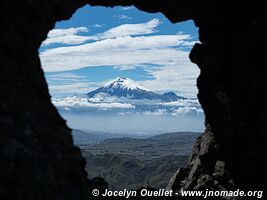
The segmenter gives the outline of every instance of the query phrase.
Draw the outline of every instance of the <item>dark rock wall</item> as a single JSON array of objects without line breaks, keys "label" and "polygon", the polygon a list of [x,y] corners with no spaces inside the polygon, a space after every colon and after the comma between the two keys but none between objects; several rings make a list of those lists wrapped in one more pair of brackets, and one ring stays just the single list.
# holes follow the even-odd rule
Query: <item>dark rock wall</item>
[{"label": "dark rock wall", "polygon": [[40,61],[38,55],[38,49],[41,43],[46,37],[47,33],[54,25],[57,20],[69,18],[74,11],[82,4],[78,1],[63,1],[55,0],[51,1],[9,0],[0,0],[0,47],[0,200],[7,200],[12,199],[16,200],[23,199],[27,200],[42,199],[87,199],[85,163],[78,148],[74,147],[70,131],[65,122],[59,115],[51,103],[46,82],[42,71],[40,67]]},{"label": "dark rock wall", "polygon": [[177,190],[181,188],[193,188],[197,189],[210,188],[214,189],[223,188],[229,189],[238,187],[248,189],[259,189],[265,185],[266,165],[265,147],[267,125],[265,100],[264,96],[266,84],[265,71],[267,60],[266,52],[267,40],[267,9],[262,1],[249,2],[200,0],[171,0],[167,1],[159,0],[87,0],[32,0],[0,0],[0,9],[0,133],[0,199],[87,199],[85,164],[79,150],[73,144],[70,131],[51,103],[38,55],[38,49],[50,29],[54,27],[56,21],[70,18],[76,9],[86,4],[110,6],[121,5],[133,5],[142,10],[149,12],[162,12],[173,23],[189,19],[193,19],[199,30],[200,44],[195,45],[191,53],[190,57],[193,62],[197,63],[201,70],[197,83],[199,90],[199,99],[206,115],[207,129],[202,137],[197,140],[191,160],[186,168],[177,172],[168,187]]},{"label": "dark rock wall", "polygon": [[182,187],[189,189],[193,188],[198,189],[204,188],[219,189],[231,189],[238,188],[248,190],[256,190],[263,189],[266,181],[266,158],[265,154],[267,116],[265,102],[265,93],[266,81],[264,69],[267,65],[266,55],[267,33],[267,11],[266,6],[260,4],[244,3],[240,3],[231,3],[222,5],[213,13],[207,12],[199,18],[194,19],[195,23],[199,28],[199,37],[202,44],[195,45],[190,54],[190,59],[198,65],[201,70],[201,73],[197,80],[197,84],[199,91],[198,98],[205,112],[206,116],[207,129],[199,142],[196,146],[193,157],[184,172],[179,172],[180,176],[185,176]]}]

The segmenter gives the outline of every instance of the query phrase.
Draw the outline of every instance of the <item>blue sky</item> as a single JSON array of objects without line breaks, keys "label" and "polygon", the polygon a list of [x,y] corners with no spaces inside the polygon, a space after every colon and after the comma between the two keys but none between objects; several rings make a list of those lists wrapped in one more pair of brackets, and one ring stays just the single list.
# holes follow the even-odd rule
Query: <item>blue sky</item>
[{"label": "blue sky", "polygon": [[197,30],[192,21],[182,22],[184,23],[173,24],[160,13],[151,14],[140,11],[133,7],[120,7],[110,8],[85,6],[77,11],[70,20],[57,23],[55,29],[50,32],[47,39],[40,48],[40,55],[43,69],[45,73],[49,86],[50,92],[53,97],[73,95],[75,93],[86,93],[100,86],[104,83],[119,76],[131,78],[147,88],[159,92],[173,91],[180,95],[188,97],[196,97],[197,90],[195,84],[199,72],[197,67],[189,61],[188,54],[193,45],[197,40]]}]

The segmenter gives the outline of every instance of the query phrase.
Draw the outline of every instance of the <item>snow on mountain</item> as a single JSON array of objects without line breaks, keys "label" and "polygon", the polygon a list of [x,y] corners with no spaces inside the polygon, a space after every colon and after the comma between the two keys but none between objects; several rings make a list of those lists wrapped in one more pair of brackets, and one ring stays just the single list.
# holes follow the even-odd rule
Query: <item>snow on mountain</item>
[{"label": "snow on mountain", "polygon": [[150,90],[145,88],[134,81],[128,78],[119,77],[107,83],[104,86],[97,89],[87,94],[88,98],[94,100],[97,98],[101,97],[101,96],[105,98],[110,97],[125,97],[129,99],[136,100],[156,100],[164,102],[169,102],[176,101],[179,99],[185,99],[184,97],[180,97],[178,96],[173,92],[166,93],[162,94],[158,94]]},{"label": "snow on mountain", "polygon": [[152,91],[142,86],[136,82],[128,78],[120,77],[115,78],[117,79],[107,82],[104,86],[104,88],[109,88],[120,89],[118,88],[122,89],[133,90],[139,90],[137,89],[148,91]]}]

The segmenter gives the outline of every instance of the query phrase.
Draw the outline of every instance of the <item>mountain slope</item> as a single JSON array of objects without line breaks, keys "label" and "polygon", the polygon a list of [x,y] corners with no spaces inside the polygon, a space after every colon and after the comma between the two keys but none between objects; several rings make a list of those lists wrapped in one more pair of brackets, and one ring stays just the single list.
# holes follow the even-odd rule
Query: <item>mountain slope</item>
[{"label": "mountain slope", "polygon": [[102,156],[97,156],[83,150],[82,151],[83,155],[85,158],[87,163],[86,168],[89,178],[92,178],[98,176],[103,176],[108,183],[111,190],[134,189],[139,188],[145,185],[148,181],[150,186],[156,188],[165,188],[171,178],[178,168],[184,166],[189,159],[189,155],[168,155],[153,159],[149,161],[139,160],[138,158],[119,154],[112,154],[106,153]]},{"label": "mountain slope", "polygon": [[167,133],[154,136],[143,139],[123,137],[124,138],[117,138],[107,139],[97,144],[90,144],[81,146],[81,151],[87,162],[86,168],[89,178],[92,178],[99,175],[104,177],[112,190],[131,189],[139,188],[149,182],[149,185],[155,188],[165,188],[167,185],[170,179],[177,169],[184,166],[188,160],[191,153],[193,145],[196,139],[201,133],[187,132],[176,132],[174,133]]}]

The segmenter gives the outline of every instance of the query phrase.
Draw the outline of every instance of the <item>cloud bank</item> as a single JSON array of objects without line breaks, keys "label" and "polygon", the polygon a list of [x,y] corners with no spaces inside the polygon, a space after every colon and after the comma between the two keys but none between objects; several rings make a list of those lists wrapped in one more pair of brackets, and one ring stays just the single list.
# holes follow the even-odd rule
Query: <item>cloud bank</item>
[{"label": "cloud bank", "polygon": [[135,108],[135,106],[131,104],[127,103],[119,103],[115,102],[105,103],[95,103],[89,102],[87,98],[83,98],[75,96],[73,96],[71,97],[52,99],[53,104],[58,107],[68,108],[67,110],[73,107],[80,108],[94,108],[104,110],[117,108],[126,109],[130,109]]}]

